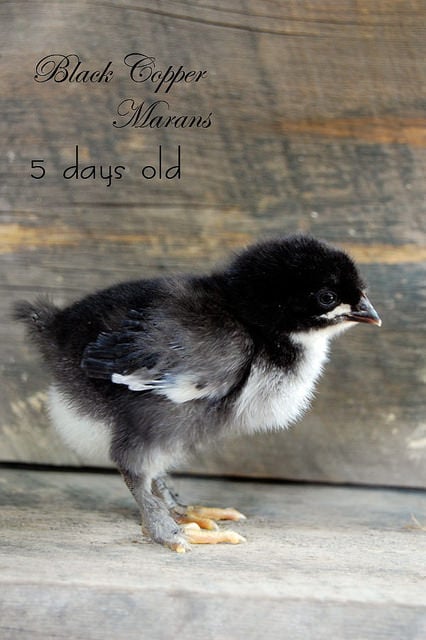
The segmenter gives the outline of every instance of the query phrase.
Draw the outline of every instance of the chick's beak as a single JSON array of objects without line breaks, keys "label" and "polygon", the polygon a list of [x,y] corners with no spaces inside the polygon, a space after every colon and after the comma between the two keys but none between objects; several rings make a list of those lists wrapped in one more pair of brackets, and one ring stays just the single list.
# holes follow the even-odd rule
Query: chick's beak
[{"label": "chick's beak", "polygon": [[363,293],[359,301],[351,310],[347,315],[347,319],[352,321],[361,322],[372,324],[376,325],[380,327],[382,323],[381,319],[366,295]]}]

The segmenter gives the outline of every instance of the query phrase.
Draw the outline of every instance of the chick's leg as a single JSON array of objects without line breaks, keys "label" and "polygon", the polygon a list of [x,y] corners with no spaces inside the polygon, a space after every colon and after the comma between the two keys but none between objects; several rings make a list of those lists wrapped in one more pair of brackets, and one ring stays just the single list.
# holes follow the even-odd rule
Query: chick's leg
[{"label": "chick's leg", "polygon": [[226,520],[231,520],[236,521],[245,519],[245,516],[233,508],[227,508],[223,509],[198,506],[186,505],[179,502],[178,495],[172,490],[167,482],[167,477],[163,475],[154,479],[152,484],[153,492],[155,495],[161,498],[170,510],[172,516],[178,523],[183,525],[183,529],[189,541],[195,544],[214,544],[220,542],[227,542],[235,544],[246,540],[237,533],[229,530],[220,531],[215,521]]},{"label": "chick's leg", "polygon": [[121,472],[125,482],[139,507],[141,515],[142,525],[142,530],[148,537],[154,541],[164,545],[179,553],[183,553],[190,548],[188,541],[182,530],[170,515],[168,508],[164,501],[158,497],[152,494],[150,487],[151,483],[151,479],[141,475],[136,475],[122,470]]}]

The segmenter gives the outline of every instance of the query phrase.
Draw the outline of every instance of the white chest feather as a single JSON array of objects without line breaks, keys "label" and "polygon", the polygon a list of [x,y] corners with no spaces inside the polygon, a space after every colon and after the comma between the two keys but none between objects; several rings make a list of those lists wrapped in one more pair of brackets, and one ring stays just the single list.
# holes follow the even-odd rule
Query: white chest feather
[{"label": "white chest feather", "polygon": [[273,367],[267,367],[260,362],[254,364],[246,384],[242,391],[235,408],[235,415],[236,421],[242,431],[247,432],[278,429],[284,428],[301,417],[308,407],[313,396],[314,387],[322,371],[323,366],[327,359],[329,337],[319,332],[294,334],[291,339],[302,347],[303,353],[294,371],[289,372]]}]

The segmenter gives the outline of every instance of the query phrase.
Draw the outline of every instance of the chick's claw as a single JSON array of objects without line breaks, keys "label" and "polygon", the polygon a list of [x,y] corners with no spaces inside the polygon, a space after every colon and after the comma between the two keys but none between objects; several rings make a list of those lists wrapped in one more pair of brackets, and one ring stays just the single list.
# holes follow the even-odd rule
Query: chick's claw
[{"label": "chick's claw", "polygon": [[189,544],[188,545],[186,541],[183,541],[179,542],[175,542],[167,545],[171,550],[177,552],[175,553],[183,554],[191,550],[191,548]]}]

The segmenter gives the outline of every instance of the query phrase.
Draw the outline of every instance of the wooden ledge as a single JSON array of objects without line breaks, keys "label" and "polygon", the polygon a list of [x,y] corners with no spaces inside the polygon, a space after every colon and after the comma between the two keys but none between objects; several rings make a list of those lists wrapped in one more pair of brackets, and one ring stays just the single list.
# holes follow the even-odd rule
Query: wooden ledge
[{"label": "wooden ledge", "polygon": [[186,500],[240,508],[249,518],[232,526],[249,540],[245,545],[199,546],[183,557],[142,540],[135,505],[117,474],[0,469],[0,501],[2,515],[0,565],[0,635],[4,640],[54,638],[96,640],[192,637],[233,639],[288,638],[295,640],[342,638],[353,640],[361,638],[394,640],[426,638],[426,600],[424,587],[426,547],[425,529],[426,511],[425,493],[418,491],[339,487],[176,478],[175,487]]}]

